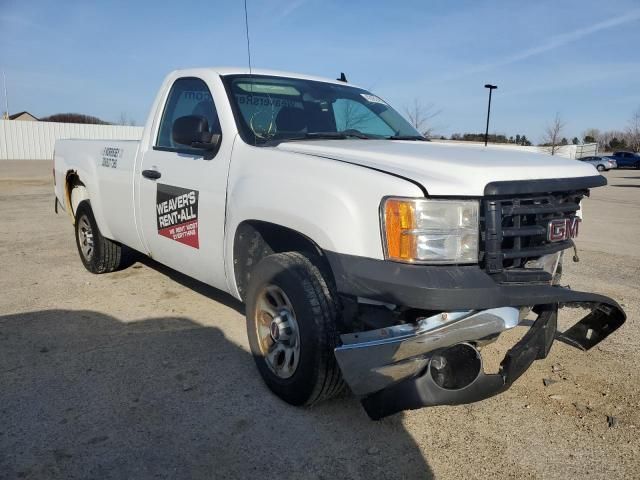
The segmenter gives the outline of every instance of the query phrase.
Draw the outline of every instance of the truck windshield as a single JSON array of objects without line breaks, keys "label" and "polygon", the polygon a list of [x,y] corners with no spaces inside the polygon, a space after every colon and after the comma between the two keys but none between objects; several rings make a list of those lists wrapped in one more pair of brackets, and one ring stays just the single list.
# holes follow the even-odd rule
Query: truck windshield
[{"label": "truck windshield", "polygon": [[368,91],[347,85],[292,78],[260,75],[230,75],[223,78],[241,136],[249,144],[257,145],[290,140],[359,138],[364,139],[406,139],[425,140],[420,133],[383,100]]}]

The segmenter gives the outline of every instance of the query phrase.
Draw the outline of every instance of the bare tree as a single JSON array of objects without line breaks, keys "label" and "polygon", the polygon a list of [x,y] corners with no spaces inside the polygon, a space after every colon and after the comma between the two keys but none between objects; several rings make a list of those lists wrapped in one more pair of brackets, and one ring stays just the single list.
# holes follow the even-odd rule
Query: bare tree
[{"label": "bare tree", "polygon": [[414,98],[413,102],[410,106],[405,106],[404,111],[409,121],[420,133],[426,137],[430,137],[433,133],[435,128],[432,122],[433,118],[439,115],[442,111],[441,109],[436,109],[434,103],[424,104],[418,99]]},{"label": "bare tree", "polygon": [[136,126],[136,121],[132,118],[125,112],[121,112],[119,118],[117,122],[118,125],[131,126]]},{"label": "bare tree", "polygon": [[45,117],[41,117],[39,121],[48,122],[72,123],[87,124],[110,125],[110,123],[93,116],[83,114],[73,113],[58,113],[60,114],[55,114]]},{"label": "bare tree", "polygon": [[640,152],[640,106],[635,112],[629,121],[626,131],[625,139],[628,146],[635,152]]},{"label": "bare tree", "polygon": [[558,150],[561,143],[562,137],[562,131],[566,125],[561,118],[559,113],[557,113],[552,123],[546,126],[545,133],[544,144],[548,149],[551,155],[554,155]]},{"label": "bare tree", "polygon": [[374,115],[372,112],[362,105],[354,101],[344,101],[342,107],[342,111],[340,116],[342,120],[341,124],[337,124],[338,130],[343,131],[353,129],[359,129],[362,125],[371,120]]}]

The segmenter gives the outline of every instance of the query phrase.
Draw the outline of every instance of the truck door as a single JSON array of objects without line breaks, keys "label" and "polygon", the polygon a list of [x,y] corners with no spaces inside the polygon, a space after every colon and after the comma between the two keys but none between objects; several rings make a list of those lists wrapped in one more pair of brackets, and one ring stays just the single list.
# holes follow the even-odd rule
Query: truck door
[{"label": "truck door", "polygon": [[222,138],[218,151],[212,154],[175,143],[172,138],[172,126],[177,119],[191,114],[206,118],[211,134],[222,134],[213,96],[207,84],[201,78],[183,77],[174,82],[167,97],[155,138],[150,139],[151,145],[142,155],[142,160],[136,173],[139,193],[138,223],[149,255],[161,263],[181,272],[222,289],[226,289],[223,258],[223,243],[227,171],[230,158],[232,138]]}]

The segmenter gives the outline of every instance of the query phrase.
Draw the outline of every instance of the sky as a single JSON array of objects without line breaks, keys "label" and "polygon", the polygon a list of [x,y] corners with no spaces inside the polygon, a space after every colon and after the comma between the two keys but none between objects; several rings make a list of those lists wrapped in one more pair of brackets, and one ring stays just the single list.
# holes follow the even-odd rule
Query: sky
[{"label": "sky", "polygon": [[[484,132],[487,103],[486,82],[499,85],[493,95],[490,132],[509,135],[522,134],[537,142],[542,141],[545,127],[558,113],[566,124],[565,137],[580,136],[587,128],[624,129],[633,112],[640,107],[640,0],[442,1],[247,0],[253,67],[291,71],[334,78],[344,71],[350,82],[373,91],[401,112],[416,100],[440,113],[432,120],[438,133]],[[115,123],[124,115],[142,125],[163,77],[173,69],[222,65],[247,66],[247,51],[243,0],[211,1],[146,1],[0,0],[0,70],[5,71],[10,113],[26,110],[39,117],[65,112],[87,113]]]}]

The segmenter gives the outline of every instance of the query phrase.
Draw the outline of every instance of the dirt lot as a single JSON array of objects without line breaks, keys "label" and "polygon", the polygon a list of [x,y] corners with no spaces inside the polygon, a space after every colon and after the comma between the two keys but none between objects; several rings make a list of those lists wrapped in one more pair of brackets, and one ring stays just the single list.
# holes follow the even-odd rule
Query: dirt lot
[{"label": "dirt lot", "polygon": [[[640,171],[626,170],[608,173],[609,186],[596,190],[585,206],[585,220],[579,241],[580,263],[566,262],[564,284],[608,294],[625,306],[629,319],[621,330],[587,355],[556,342],[549,358],[536,364],[505,394],[470,406],[429,408],[397,415],[376,423],[369,420],[355,399],[348,396],[309,410],[291,408],[270,394],[260,379],[248,351],[242,306],[229,296],[148,261],[118,273],[95,277],[84,270],[78,257],[68,217],[54,214],[49,162],[0,162],[0,478],[547,478],[627,478],[640,476],[640,295],[637,288],[640,281]],[[505,350],[510,346],[506,337],[494,347]],[[557,381],[544,387],[543,378]]]}]

